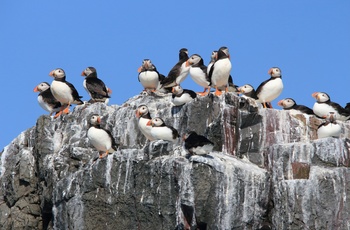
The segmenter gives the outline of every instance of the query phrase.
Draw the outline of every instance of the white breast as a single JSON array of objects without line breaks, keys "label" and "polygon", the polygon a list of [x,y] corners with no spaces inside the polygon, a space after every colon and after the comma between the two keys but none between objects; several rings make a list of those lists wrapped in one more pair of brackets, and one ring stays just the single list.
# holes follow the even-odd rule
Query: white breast
[{"label": "white breast", "polygon": [[337,120],[345,121],[350,117],[346,117],[341,115],[331,106],[325,103],[321,103],[315,102],[313,107],[313,111],[316,115],[320,117],[324,117],[328,115],[330,112],[334,112],[335,118]]},{"label": "white breast", "polygon": [[83,82],[83,86],[87,93],[89,94],[90,98],[93,98],[91,94],[86,85],[86,78]]},{"label": "white breast", "polygon": [[189,94],[185,93],[183,94],[179,97],[175,97],[172,99],[172,103],[176,106],[179,106],[184,104],[193,100],[193,99]]},{"label": "white breast", "polygon": [[147,139],[151,141],[155,140],[156,139],[152,136],[151,132],[152,126],[148,126],[146,125],[149,120],[150,122],[150,119],[148,119],[140,117],[138,121],[138,125],[140,130]]},{"label": "white breast", "polygon": [[151,132],[152,135],[155,139],[160,140],[176,141],[177,139],[174,140],[173,138],[173,134],[171,129],[167,127],[152,127]]},{"label": "white breast", "polygon": [[190,66],[186,66],[186,62],[184,62],[181,67],[181,72],[177,78],[176,77],[176,82],[179,86],[181,82],[184,81],[188,74],[190,69]]},{"label": "white breast", "polygon": [[206,144],[208,145],[199,146],[194,148],[192,148],[192,152],[197,155],[203,155],[208,154],[212,151],[214,146],[210,144]]},{"label": "white breast", "polygon": [[190,75],[194,82],[195,82],[199,85],[203,87],[208,87],[209,82],[206,79],[206,73],[205,73],[198,67],[191,67],[189,71]]},{"label": "white breast", "polygon": [[156,89],[158,86],[159,81],[159,77],[157,73],[158,72],[152,71],[144,71],[139,74],[139,79],[144,88]]},{"label": "white breast", "polygon": [[283,83],[281,78],[275,78],[275,79],[268,81],[263,87],[260,92],[258,96],[259,97],[258,102],[264,103],[265,102],[270,102],[277,98],[281,93],[283,89]]},{"label": "white breast", "polygon": [[214,69],[211,77],[212,85],[216,86],[217,87],[224,87],[227,85],[232,65],[231,64],[230,60],[227,58],[219,60],[214,64]]},{"label": "white breast", "polygon": [[64,82],[56,81],[54,80],[52,83],[50,88],[53,95],[61,104],[65,104],[72,103],[73,101],[72,93],[70,87],[66,84]]},{"label": "white breast", "polygon": [[[45,110],[51,113],[53,110],[52,106],[51,108],[46,102],[45,103],[41,95],[39,95],[37,99],[40,106]],[[58,108],[57,112],[59,110]]]},{"label": "white breast", "polygon": [[111,139],[107,132],[102,129],[99,129],[94,127],[90,127],[88,131],[87,135],[89,139],[91,144],[99,151],[104,152],[111,149],[112,143]]},{"label": "white breast", "polygon": [[318,138],[333,137],[339,137],[341,133],[341,126],[338,124],[333,124],[331,123],[326,126],[320,126],[320,127],[317,131]]}]

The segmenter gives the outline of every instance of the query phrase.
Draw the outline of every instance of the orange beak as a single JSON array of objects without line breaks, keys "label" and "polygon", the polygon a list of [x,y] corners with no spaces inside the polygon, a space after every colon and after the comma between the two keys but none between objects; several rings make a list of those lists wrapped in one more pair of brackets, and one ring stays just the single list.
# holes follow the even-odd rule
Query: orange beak
[{"label": "orange beak", "polygon": [[175,93],[175,87],[172,88],[172,93]]},{"label": "orange beak", "polygon": [[240,88],[237,88],[237,91],[240,93],[244,93],[244,89],[243,91],[242,87],[238,87]]},{"label": "orange beak", "polygon": [[52,70],[49,74],[49,76],[54,77],[54,70]]},{"label": "orange beak", "polygon": [[149,120],[146,125],[149,126],[153,125],[152,124],[152,121],[150,120]]},{"label": "orange beak", "polygon": [[277,104],[282,107],[284,106],[284,100],[280,100]]},{"label": "orange beak", "polygon": [[86,76],[85,72],[84,70],[81,74],[81,76]]},{"label": "orange beak", "polygon": [[185,66],[186,64],[186,67],[190,66],[190,63],[187,59]]},{"label": "orange beak", "polygon": [[111,95],[112,93],[112,91],[109,87],[107,90],[108,95]]},{"label": "orange beak", "polygon": [[272,75],[273,69],[271,67],[268,72],[269,75]]},{"label": "orange beak", "polygon": [[142,114],[138,111],[140,110],[136,110],[136,117],[138,118],[142,116]]},{"label": "orange beak", "polygon": [[137,71],[140,73],[142,69],[142,66],[140,66]]},{"label": "orange beak", "polygon": [[317,98],[318,92],[316,92],[312,94],[312,98],[313,96],[316,100]]},{"label": "orange beak", "polygon": [[100,125],[101,121],[101,118],[99,117],[97,119],[97,121]]},{"label": "orange beak", "polygon": [[33,91],[34,92],[39,92],[38,87],[36,86]]}]

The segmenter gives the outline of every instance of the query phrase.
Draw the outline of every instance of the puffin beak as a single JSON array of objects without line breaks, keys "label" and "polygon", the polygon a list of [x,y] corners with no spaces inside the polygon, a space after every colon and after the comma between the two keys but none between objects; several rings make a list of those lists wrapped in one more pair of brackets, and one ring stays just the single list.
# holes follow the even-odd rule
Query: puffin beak
[{"label": "puffin beak", "polygon": [[84,70],[81,74],[81,76],[86,76],[85,72]]},{"label": "puffin beak", "polygon": [[273,69],[271,67],[268,72],[269,75],[273,75],[272,74]]},{"label": "puffin beak", "polygon": [[55,77],[54,74],[54,70],[52,70],[49,74],[49,76],[54,77]]},{"label": "puffin beak", "polygon": [[238,90],[237,91],[240,93],[244,93],[244,90],[240,87],[236,89]]},{"label": "puffin beak", "polygon": [[175,93],[175,87],[172,88],[172,93]]},{"label": "puffin beak", "polygon": [[148,126],[152,126],[152,122],[153,121],[149,120],[146,125]]},{"label": "puffin beak", "polygon": [[141,116],[143,115],[138,111],[140,110],[136,110],[136,117],[139,118]]},{"label": "puffin beak", "polygon": [[36,86],[33,91],[34,92],[38,92],[39,91],[37,86]]},{"label": "puffin beak", "polygon": [[312,94],[312,98],[313,97],[316,99],[318,99],[317,94],[318,96],[318,92],[316,92]]},{"label": "puffin beak", "polygon": [[285,100],[280,100],[277,104],[282,107],[283,107],[284,101]]},{"label": "puffin beak", "polygon": [[109,96],[110,95],[112,94],[112,90],[109,88],[107,88],[107,92]]},{"label": "puffin beak", "polygon": [[100,124],[101,122],[101,117],[98,117],[97,119],[97,123]]},{"label": "puffin beak", "polygon": [[190,66],[190,63],[187,59],[185,66],[186,64],[186,67]]},{"label": "puffin beak", "polygon": [[140,73],[142,68],[142,66],[140,66],[137,71]]}]

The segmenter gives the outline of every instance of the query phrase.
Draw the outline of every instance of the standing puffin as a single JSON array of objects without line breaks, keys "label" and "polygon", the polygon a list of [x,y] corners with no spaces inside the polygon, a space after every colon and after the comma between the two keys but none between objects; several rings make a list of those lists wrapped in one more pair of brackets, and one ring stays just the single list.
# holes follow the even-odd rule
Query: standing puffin
[{"label": "standing puffin", "polygon": [[138,119],[138,126],[140,130],[147,139],[151,141],[155,140],[155,139],[151,134],[151,132],[152,126],[148,126],[147,123],[152,119],[150,115],[148,107],[145,105],[140,105],[136,110],[136,116]]},{"label": "standing puffin", "polygon": [[197,95],[194,91],[186,89],[184,89],[179,85],[172,88],[172,102],[175,106],[179,106],[191,101],[197,97]]},{"label": "standing puffin", "polygon": [[338,120],[345,121],[350,119],[350,111],[349,111],[341,106],[337,103],[331,101],[330,97],[327,93],[321,92],[316,92],[311,95],[316,99],[316,101],[313,107],[313,111],[315,115],[322,118],[326,116],[328,116],[329,112],[334,112],[334,115]]},{"label": "standing puffin", "polygon": [[314,114],[313,110],[306,106],[302,105],[300,105],[296,104],[295,100],[291,98],[287,98],[279,101],[278,104],[279,106],[283,107],[284,110],[297,110],[303,113],[310,115],[314,115]]},{"label": "standing puffin", "polygon": [[110,97],[111,91],[111,90],[107,88],[103,81],[98,78],[96,69],[93,67],[87,67],[80,75],[85,77],[83,84],[83,85],[86,91],[87,91],[91,98],[90,102],[94,103],[95,102],[104,102],[107,104]]},{"label": "standing puffin", "polygon": [[161,83],[163,88],[170,88],[174,86],[179,85],[187,76],[189,72],[190,67],[188,66],[186,66],[186,62],[188,59],[188,51],[186,48],[182,48],[179,52],[179,60],[176,65],[172,68],[168,74],[168,75]]},{"label": "standing puffin", "polygon": [[54,79],[52,83],[50,88],[53,95],[62,105],[61,109],[60,110],[54,117],[56,118],[62,114],[62,112],[65,114],[69,113],[69,108],[71,104],[75,104],[80,105],[85,103],[79,98],[82,98],[78,93],[74,86],[70,83],[66,81],[66,76],[64,70],[60,68],[56,69],[52,70],[49,75],[53,77],[54,77]]},{"label": "standing puffin", "polygon": [[151,133],[152,136],[157,140],[165,140],[174,142],[178,140],[179,135],[177,130],[171,126],[167,126],[163,120],[161,118],[157,117],[152,119],[147,123],[148,126],[152,126]]},{"label": "standing puffin", "polygon": [[101,117],[97,114],[93,114],[90,119],[90,127],[88,130],[87,134],[88,138],[91,143],[99,152],[99,158],[107,157],[108,153],[112,153],[117,150],[118,147],[110,131],[102,128],[100,126],[101,121]]},{"label": "standing puffin", "polygon": [[219,90],[221,87],[225,87],[225,89],[226,93],[228,90],[227,86],[230,73],[232,65],[231,64],[229,52],[227,47],[221,47],[218,52],[216,60],[211,67],[209,73],[209,77],[212,87],[213,85],[216,89],[215,94],[217,96],[219,96],[223,93]]},{"label": "standing puffin", "polygon": [[160,74],[159,73],[156,68],[154,64],[152,63],[150,59],[144,59],[142,63],[142,66],[138,68],[139,76],[138,74],[138,79],[144,88],[144,91],[150,90],[154,93],[159,86],[161,81],[165,78],[164,75]]},{"label": "standing puffin", "polygon": [[204,64],[204,62],[201,56],[197,54],[192,54],[186,62],[186,66],[190,66],[190,70],[189,71],[190,75],[194,82],[203,87],[204,87],[204,91],[197,94],[203,96],[207,95],[210,91],[210,80],[207,73],[207,68]]},{"label": "standing puffin", "polygon": [[199,135],[194,131],[189,131],[191,132],[187,132],[183,137],[184,142],[185,140],[185,149],[189,151],[192,154],[200,155],[204,155],[208,154],[213,150],[214,144],[214,143],[209,140],[205,137],[201,135]]},{"label": "standing puffin", "polygon": [[320,125],[317,130],[317,134],[318,138],[333,137],[339,137],[341,133],[341,126],[337,123],[336,122],[336,116],[334,112],[330,112],[327,116],[323,117],[326,118],[326,122]]},{"label": "standing puffin", "polygon": [[272,101],[278,97],[281,93],[283,89],[283,85],[281,71],[278,67],[273,67],[269,69],[268,73],[271,77],[267,80],[261,83],[257,89],[256,94],[258,98],[258,102],[262,103],[264,108],[268,108],[266,104],[269,104],[269,108],[272,108],[271,104],[271,100]]},{"label": "standing puffin", "polygon": [[50,117],[54,112],[58,112],[59,111],[61,107],[61,103],[55,99],[51,92],[49,83],[46,82],[42,82],[35,87],[33,91],[35,92],[39,92],[39,94],[37,98],[38,101],[40,106],[45,110],[49,112],[50,112]]}]

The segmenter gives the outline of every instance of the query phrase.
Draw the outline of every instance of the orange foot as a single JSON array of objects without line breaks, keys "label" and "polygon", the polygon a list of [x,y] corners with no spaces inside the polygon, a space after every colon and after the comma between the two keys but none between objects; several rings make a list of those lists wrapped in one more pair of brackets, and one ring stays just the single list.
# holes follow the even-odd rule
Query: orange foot
[{"label": "orange foot", "polygon": [[222,94],[222,92],[216,88],[215,95],[217,96],[221,96]]},{"label": "orange foot", "polygon": [[99,158],[101,159],[107,156],[108,156],[108,151],[105,152],[101,154],[100,152]]},{"label": "orange foot", "polygon": [[55,118],[59,117],[62,113],[62,110],[61,110],[55,114],[54,118]]},{"label": "orange foot", "polygon": [[64,114],[68,114],[69,113],[69,109],[70,105],[69,103],[68,105],[63,111]]}]

